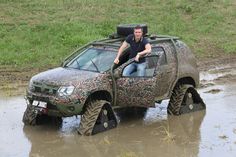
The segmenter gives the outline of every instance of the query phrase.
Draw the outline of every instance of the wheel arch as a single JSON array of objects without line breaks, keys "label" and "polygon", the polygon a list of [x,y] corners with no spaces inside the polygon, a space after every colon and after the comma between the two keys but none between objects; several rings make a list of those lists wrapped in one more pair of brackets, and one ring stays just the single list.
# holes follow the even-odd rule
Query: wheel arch
[{"label": "wheel arch", "polygon": [[198,84],[192,77],[189,76],[185,77],[179,78],[175,85],[175,86],[181,84],[189,84],[194,86],[192,87],[197,87],[197,83]]},{"label": "wheel arch", "polygon": [[173,90],[179,85],[184,84],[188,84],[193,86],[194,88],[198,86],[198,82],[195,82],[198,80],[194,80],[194,78],[190,76],[186,76],[179,78],[172,86],[170,89],[167,97],[170,98],[171,95]]},{"label": "wheel arch", "polygon": [[113,100],[112,96],[110,92],[106,90],[97,90],[99,91],[95,91],[91,93],[90,93],[85,102],[82,110],[82,113],[84,113],[86,107],[89,102],[95,100],[105,100],[109,102],[112,102]]}]

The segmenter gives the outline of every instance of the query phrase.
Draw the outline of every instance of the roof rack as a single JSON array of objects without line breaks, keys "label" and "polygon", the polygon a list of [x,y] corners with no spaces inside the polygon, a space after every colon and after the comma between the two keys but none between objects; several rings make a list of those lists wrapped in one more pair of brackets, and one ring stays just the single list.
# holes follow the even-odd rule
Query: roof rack
[{"label": "roof rack", "polygon": [[151,34],[153,35],[149,35],[150,40],[151,39],[156,39],[157,38],[161,39],[165,38],[168,39],[172,39],[176,40],[180,38],[179,37],[166,35],[159,35]]},{"label": "roof rack", "polygon": [[[149,39],[164,38],[179,39],[179,37],[166,35],[159,35],[151,34],[147,34],[143,37],[151,38]],[[105,39],[109,41],[107,42],[112,42],[116,41],[123,40],[127,37],[125,36],[121,36],[115,33],[112,33],[114,34],[109,35],[107,39]],[[101,41],[100,39],[99,41]]]},{"label": "roof rack", "polygon": [[[93,45],[100,45],[109,46],[120,47],[120,43],[114,43],[116,42],[120,42],[124,41],[126,37],[124,36],[120,36],[116,34],[111,34],[115,36],[112,37],[112,39],[110,35],[109,38],[107,38],[100,40],[95,41],[90,44]],[[179,38],[179,37],[164,35],[160,35],[150,34],[152,35],[147,34],[147,35],[144,36],[151,39],[150,43],[154,43],[159,41],[163,41],[178,40]]]},{"label": "roof rack", "polygon": [[174,38],[178,38],[180,37],[166,35],[157,35],[153,34],[153,36],[155,36],[159,38],[167,38],[165,37]]},{"label": "roof rack", "polygon": [[106,42],[97,41],[91,44],[95,46],[96,45],[97,46],[101,45],[102,46],[109,46],[120,47],[120,44],[116,43],[118,44]]}]

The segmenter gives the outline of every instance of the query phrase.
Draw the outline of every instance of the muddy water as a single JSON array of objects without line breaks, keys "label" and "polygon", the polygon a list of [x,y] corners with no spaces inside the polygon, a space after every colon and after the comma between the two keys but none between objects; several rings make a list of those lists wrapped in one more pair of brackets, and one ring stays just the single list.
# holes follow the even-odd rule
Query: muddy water
[{"label": "muddy water", "polygon": [[176,117],[172,116],[167,116],[166,109],[168,101],[164,101],[155,108],[150,108],[144,117],[131,116],[121,116],[119,126],[115,129],[90,137],[85,137],[78,135],[76,129],[79,126],[80,118],[73,117],[63,119],[63,123],[60,127],[50,124],[32,127],[25,127],[21,121],[23,113],[25,109],[25,102],[22,96],[15,96],[8,97],[4,96],[0,96],[0,157],[25,157],[29,156],[36,157],[62,157],[67,156],[102,157],[106,156],[121,157],[154,157],[158,156],[167,157],[206,157],[210,156],[219,157],[223,156],[226,157],[236,156],[236,83],[235,79],[236,69],[234,65],[230,65],[223,68],[216,68],[209,71],[201,73],[201,87],[199,91],[207,106],[206,111],[201,111]]}]

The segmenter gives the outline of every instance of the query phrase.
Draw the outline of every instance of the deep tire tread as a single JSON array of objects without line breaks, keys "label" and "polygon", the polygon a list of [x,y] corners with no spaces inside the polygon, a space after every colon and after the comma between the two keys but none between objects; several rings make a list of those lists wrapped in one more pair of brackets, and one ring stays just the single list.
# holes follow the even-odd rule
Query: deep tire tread
[{"label": "deep tire tread", "polygon": [[[197,92],[192,85],[184,84],[180,84],[175,87],[171,96],[167,110],[168,114],[173,115],[180,115],[185,113],[194,112],[200,110],[202,110],[206,108],[205,104],[198,93]],[[189,110],[188,108],[186,111],[186,106],[190,105],[186,102],[186,95],[187,93],[191,93],[193,98],[193,104],[191,105],[198,105],[194,107],[194,109]],[[182,109],[185,108],[184,110]]]},{"label": "deep tire tread", "polygon": [[104,104],[108,103],[110,103],[104,100],[96,100],[92,102],[91,102],[87,105],[85,113],[81,116],[80,126],[79,127],[78,132],[83,135],[88,135],[86,136],[92,135],[92,132],[95,124],[97,120],[102,108]]},{"label": "deep tire tread", "polygon": [[184,97],[186,92],[190,85],[179,85],[177,86],[176,86],[172,93],[169,103],[167,110],[168,114],[173,115],[180,115],[180,111],[179,113]]},{"label": "deep tire tread", "polygon": [[27,107],[24,113],[23,118],[22,120],[25,125],[36,125],[36,121],[37,115],[34,111],[34,107],[31,105],[27,105]]}]

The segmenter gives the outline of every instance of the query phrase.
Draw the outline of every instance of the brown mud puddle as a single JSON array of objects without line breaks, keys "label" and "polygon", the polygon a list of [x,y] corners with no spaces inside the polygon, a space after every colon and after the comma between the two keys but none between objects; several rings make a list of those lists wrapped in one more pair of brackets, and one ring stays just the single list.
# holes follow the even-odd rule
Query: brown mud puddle
[{"label": "brown mud puddle", "polygon": [[[211,156],[218,157],[232,157],[236,156],[236,83],[235,79],[236,69],[235,63],[218,67],[201,72],[201,88],[198,90],[206,104],[207,110],[179,116],[168,116],[166,111],[168,100],[164,101],[155,108],[150,108],[144,117],[132,116],[126,116],[120,117],[120,123],[117,128],[91,137],[86,137],[78,135],[76,131],[79,125],[80,117],[64,118],[61,126],[57,126],[49,124],[31,127],[25,127],[21,121],[26,105],[22,94],[15,96],[4,94],[0,96],[0,157],[6,157],[10,156],[19,157],[44,157],[48,156],[53,157],[75,156],[92,157],[104,157],[108,156],[119,157],[154,157],[158,156],[169,157],[207,157]],[[19,88],[12,88],[12,93]],[[208,91],[218,91],[213,93]]]}]

